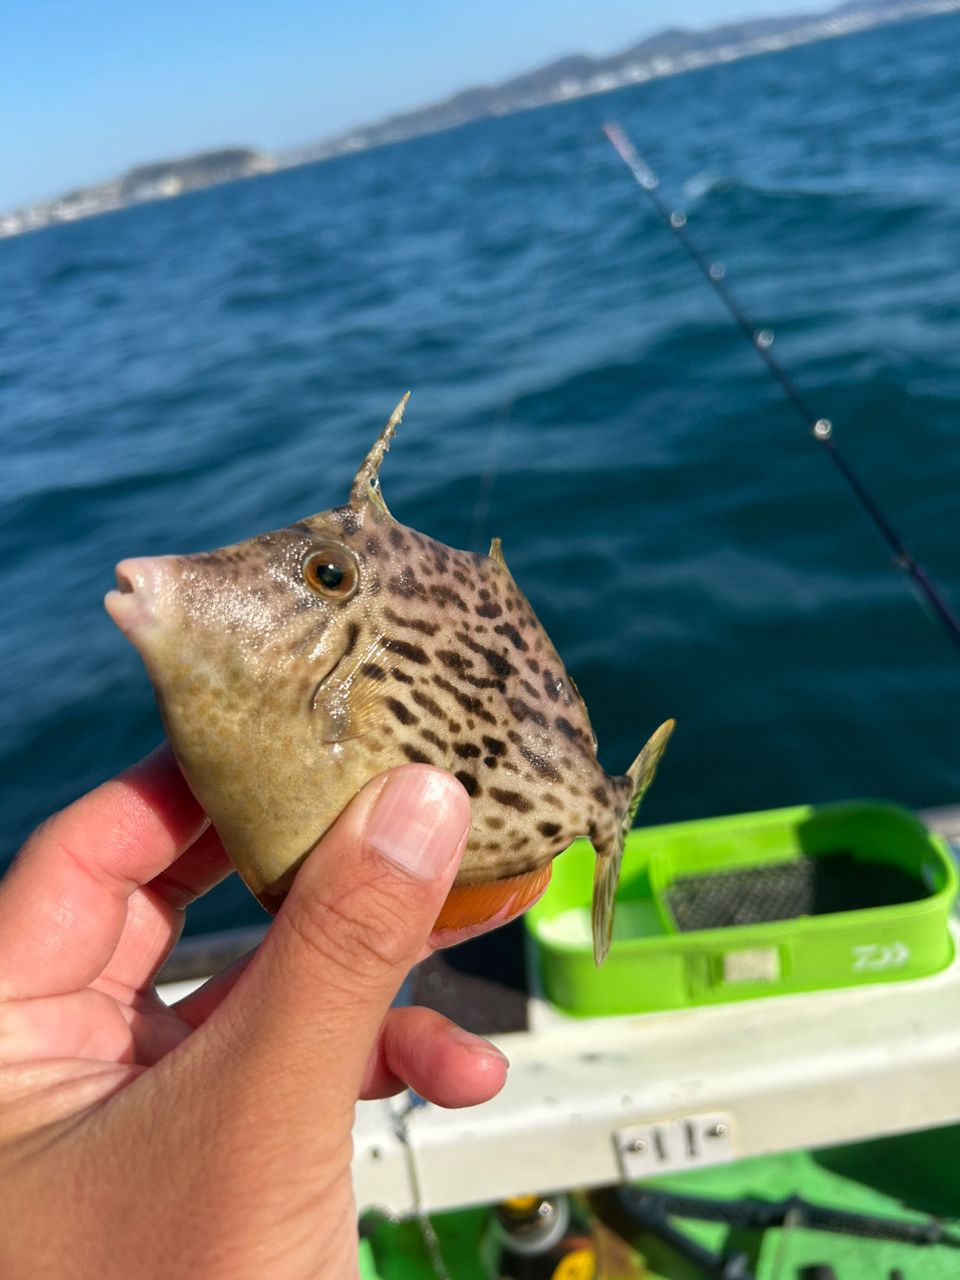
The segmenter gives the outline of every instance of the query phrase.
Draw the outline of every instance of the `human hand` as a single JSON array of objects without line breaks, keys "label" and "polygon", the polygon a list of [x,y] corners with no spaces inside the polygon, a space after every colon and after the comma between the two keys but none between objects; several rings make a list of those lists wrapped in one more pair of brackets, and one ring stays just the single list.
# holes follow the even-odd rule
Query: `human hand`
[{"label": "human hand", "polygon": [[166,749],[162,749],[49,820],[31,837],[0,886],[0,1271],[4,1278],[218,1280],[338,1280],[356,1275],[356,1216],[350,1179],[351,1131],[355,1101],[410,1087],[443,1106],[471,1105],[495,1095],[505,1080],[506,1060],[493,1047],[425,1008],[388,1008],[408,969],[421,955],[459,863],[471,815],[466,792],[451,776],[426,766],[401,767],[368,783],[305,862],[259,950],[175,1005],[166,1008],[151,984],[179,934],[186,906],[230,872],[227,857]]}]

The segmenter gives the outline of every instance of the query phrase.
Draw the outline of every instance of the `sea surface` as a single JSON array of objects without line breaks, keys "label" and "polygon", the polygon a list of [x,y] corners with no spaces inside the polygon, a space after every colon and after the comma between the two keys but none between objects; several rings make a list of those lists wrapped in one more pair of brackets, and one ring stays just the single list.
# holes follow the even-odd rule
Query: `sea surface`
[{"label": "sea surface", "polygon": [[[484,549],[493,533],[585,696],[607,768],[620,772],[661,719],[674,714],[680,726],[643,812],[648,823],[864,795],[920,806],[960,802],[960,655],[926,613],[836,473],[601,135],[601,122],[614,117],[630,131],[706,254],[726,264],[727,282],[753,319],[776,332],[775,348],[905,540],[960,610],[960,16],[944,16],[724,65],[0,242],[0,652],[2,840],[7,855],[40,819],[148,750],[162,735],[145,671],[101,607],[117,560],[131,554],[210,549],[343,501],[354,470],[402,391],[415,393],[382,477],[387,501],[400,520],[455,546]],[[192,930],[252,921],[259,911],[235,878],[194,909]]]}]

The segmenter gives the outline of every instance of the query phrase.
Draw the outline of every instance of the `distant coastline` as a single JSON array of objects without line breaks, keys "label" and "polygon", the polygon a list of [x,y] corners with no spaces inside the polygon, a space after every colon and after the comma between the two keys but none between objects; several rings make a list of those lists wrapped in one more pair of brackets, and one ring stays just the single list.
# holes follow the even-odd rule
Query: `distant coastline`
[{"label": "distant coastline", "polygon": [[76,189],[49,200],[0,213],[0,239],[146,202],[169,199],[190,191],[264,173],[328,159],[451,128],[479,119],[503,115],[595,94],[712,65],[842,36],[884,25],[960,10],[960,0],[850,0],[820,14],[758,19],[696,31],[671,28],[644,39],[624,51],[606,57],[568,56],[495,86],[470,88],[438,103],[344,132],[324,141],[274,156],[248,147],[223,148],[183,158],[141,165],[110,181]]}]

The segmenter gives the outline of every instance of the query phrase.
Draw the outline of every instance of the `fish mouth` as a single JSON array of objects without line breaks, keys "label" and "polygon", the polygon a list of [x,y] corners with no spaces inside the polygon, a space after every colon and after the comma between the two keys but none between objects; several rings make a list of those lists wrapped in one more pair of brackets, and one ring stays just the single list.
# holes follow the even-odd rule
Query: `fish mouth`
[{"label": "fish mouth", "polygon": [[156,598],[159,575],[156,568],[156,560],[145,558],[122,561],[116,568],[116,588],[108,592],[104,599],[104,605],[111,618],[125,636],[138,648],[139,638],[146,627],[158,621],[152,606]]}]

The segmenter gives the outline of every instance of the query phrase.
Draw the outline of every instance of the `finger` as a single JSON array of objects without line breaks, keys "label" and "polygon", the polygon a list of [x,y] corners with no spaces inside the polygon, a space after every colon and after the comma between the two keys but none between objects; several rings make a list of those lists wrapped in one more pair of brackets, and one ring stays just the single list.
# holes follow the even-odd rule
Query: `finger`
[{"label": "finger", "polygon": [[346,1139],[368,1059],[391,1001],[428,936],[457,870],[470,822],[470,803],[461,785],[447,773],[423,766],[405,766],[370,782],[305,861],[269,933],[232,990],[183,1049],[200,1060],[196,1070],[214,1078],[210,1086],[230,1102],[229,1114],[242,1126],[250,1116],[293,1147],[310,1141],[310,1104],[320,1108],[330,1141]]},{"label": "finger", "polygon": [[385,1018],[377,1044],[368,1061],[361,1089],[361,1098],[383,1098],[409,1087],[427,1100],[444,1107],[470,1106],[489,1100],[503,1087],[509,1063],[506,1057],[488,1041],[464,1030],[438,1012],[423,1007],[404,1007],[390,1010]]},{"label": "finger", "polygon": [[87,986],[103,970],[117,946],[126,919],[128,900],[137,887],[159,875],[197,836],[207,821],[165,746],[129,770],[85,796],[44,823],[27,842],[0,886],[0,997],[15,998],[57,994]]},{"label": "finger", "polygon": [[257,947],[233,960],[224,970],[209,979],[201,986],[170,1006],[171,1011],[190,1027],[195,1028],[201,1025],[213,1012],[234,987],[256,953]]},{"label": "finger", "polygon": [[129,997],[151,985],[179,938],[184,923],[186,907],[216,885],[231,872],[232,866],[215,829],[209,825],[193,844],[159,875],[133,893],[129,899],[123,930],[112,956],[93,985],[120,998]]},{"label": "finger", "polygon": [[[423,1007],[404,1008],[389,1010],[365,1069],[360,1095],[364,1098],[384,1098],[409,1087],[428,1100],[445,1107],[474,1105],[492,1098],[504,1085],[508,1063],[506,1057],[488,1041],[463,1030],[441,1014]],[[205,984],[170,1007],[172,1013],[193,1029],[201,1025],[232,989],[256,952],[251,950]]]},{"label": "finger", "polygon": [[224,879],[234,868],[215,828],[209,825],[188,848],[144,887],[150,895],[179,912],[183,912],[188,906]]}]

